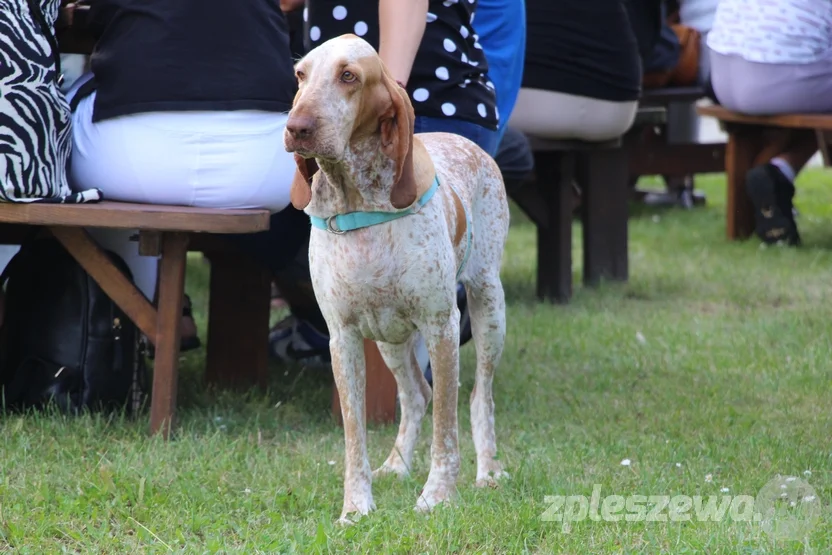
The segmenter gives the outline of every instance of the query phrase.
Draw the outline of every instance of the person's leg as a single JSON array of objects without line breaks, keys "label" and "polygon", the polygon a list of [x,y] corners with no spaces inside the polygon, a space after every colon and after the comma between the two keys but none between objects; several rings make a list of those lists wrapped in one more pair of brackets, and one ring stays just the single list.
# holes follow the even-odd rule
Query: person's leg
[{"label": "person's leg", "polygon": [[632,126],[638,107],[638,101],[614,102],[538,89],[522,88],[517,103],[509,121],[509,125],[526,134],[549,139],[571,139],[589,141],[604,141],[614,139],[624,134]]},{"label": "person's leg", "polygon": [[783,241],[790,245],[800,245],[800,238],[795,219],[793,200],[795,192],[794,180],[799,172],[818,150],[816,135],[811,131],[792,132],[788,142],[782,152],[766,163],[750,169],[746,177],[746,187],[755,209],[755,233],[765,242],[771,244]]},{"label": "person's leg", "polygon": [[521,132],[511,127],[507,127],[500,142],[495,159],[502,174],[506,189],[511,190],[521,184],[530,174],[534,168],[534,160],[527,137]]}]

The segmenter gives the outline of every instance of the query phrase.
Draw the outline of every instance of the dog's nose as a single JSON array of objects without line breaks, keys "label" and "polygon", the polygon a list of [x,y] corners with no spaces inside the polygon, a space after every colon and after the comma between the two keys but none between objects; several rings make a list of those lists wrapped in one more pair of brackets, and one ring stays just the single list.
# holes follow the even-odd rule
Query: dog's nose
[{"label": "dog's nose", "polygon": [[314,133],[315,127],[315,120],[311,117],[303,115],[291,115],[286,124],[286,128],[290,134],[295,139],[304,139],[309,137]]}]

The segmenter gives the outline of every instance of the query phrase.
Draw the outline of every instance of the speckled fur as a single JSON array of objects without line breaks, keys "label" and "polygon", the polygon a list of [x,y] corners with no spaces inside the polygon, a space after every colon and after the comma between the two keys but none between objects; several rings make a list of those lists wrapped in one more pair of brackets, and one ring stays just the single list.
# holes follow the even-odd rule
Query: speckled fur
[{"label": "speckled fur", "polygon": [[[441,185],[435,197],[416,213],[401,219],[339,235],[313,228],[309,246],[311,275],[316,295],[329,328],[333,370],[341,402],[345,434],[345,489],[341,521],[375,509],[365,427],[365,366],[362,338],[374,340],[397,381],[402,417],[394,449],[375,474],[407,475],[431,391],[412,355],[417,333],[424,335],[433,368],[433,433],[430,474],[415,507],[424,511],[453,497],[460,465],[457,414],[459,367],[459,315],[455,294],[456,274],[464,258],[466,242],[464,205],[471,217],[473,249],[459,279],[466,285],[477,358],[476,378],[470,406],[473,436],[477,455],[476,486],[486,486],[505,474],[496,458],[492,380],[502,352],[505,334],[505,302],[500,276],[501,259],[509,224],[509,213],[503,181],[496,163],[481,148],[459,135],[432,133],[412,137],[412,168],[406,165],[404,172],[412,171],[419,197],[430,185],[435,173]],[[297,66],[303,79],[289,119],[314,123],[314,134],[299,138],[286,131],[285,148],[307,159],[314,158],[321,170],[314,174],[309,195],[302,178],[292,200],[309,214],[321,217],[358,210],[395,210],[391,202],[401,160],[391,154],[395,140],[385,135],[384,125],[412,125],[412,109],[405,93],[407,112],[397,112],[392,123],[388,120],[397,87],[368,43],[351,35],[328,41],[309,53]],[[356,76],[357,83],[341,81],[345,68]]]}]

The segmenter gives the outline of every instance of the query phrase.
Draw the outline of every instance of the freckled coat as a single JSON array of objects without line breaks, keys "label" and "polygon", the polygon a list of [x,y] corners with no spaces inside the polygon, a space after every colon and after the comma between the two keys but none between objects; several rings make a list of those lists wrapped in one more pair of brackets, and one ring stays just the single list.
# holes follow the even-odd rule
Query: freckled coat
[{"label": "freckled coat", "polygon": [[[439,133],[413,135],[413,110],[405,91],[392,80],[376,52],[362,39],[347,35],[328,41],[309,53],[296,67],[300,86],[287,124],[285,147],[296,155],[298,169],[291,196],[295,206],[320,219],[351,212],[413,210],[413,214],[373,226],[339,233],[313,228],[310,241],[310,269],[315,292],[330,331],[332,362],[343,413],[346,444],[345,494],[342,521],[352,513],[365,514],[374,508],[364,426],[364,378],[363,337],[376,341],[384,359],[396,378],[403,415],[393,452],[375,474],[406,474],[431,391],[411,354],[420,334],[429,351],[434,378],[433,403],[434,429],[430,475],[416,507],[425,511],[453,496],[459,468],[457,409],[459,361],[459,315],[455,294],[457,278],[467,286],[477,361],[475,387],[471,400],[471,418],[477,458],[477,485],[487,485],[505,474],[496,458],[492,377],[501,355],[505,334],[505,305],[499,271],[510,218],[503,180],[495,161],[474,143],[458,135]],[[429,202],[419,208],[416,202],[431,186],[436,177],[440,186]]]}]

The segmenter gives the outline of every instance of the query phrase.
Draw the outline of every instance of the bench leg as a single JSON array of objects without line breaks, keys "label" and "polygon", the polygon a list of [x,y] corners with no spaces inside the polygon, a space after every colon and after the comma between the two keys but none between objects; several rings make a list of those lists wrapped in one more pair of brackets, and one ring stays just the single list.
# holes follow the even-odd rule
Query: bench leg
[{"label": "bench leg", "polygon": [[221,387],[245,389],[254,386],[265,388],[268,380],[268,343],[271,284],[270,272],[242,253],[206,253],[211,265],[206,382]]},{"label": "bench leg", "polygon": [[[364,345],[366,372],[366,415],[369,422],[381,423],[385,424],[395,422],[396,416],[396,410],[397,388],[395,378],[384,362],[375,342],[365,339]],[[340,426],[343,424],[340,402],[337,388],[333,388],[332,407],[333,415]]]},{"label": "bench leg", "polygon": [[173,426],[176,402],[180,337],[180,322],[182,315],[188,236],[182,233],[167,232],[162,235],[162,251],[159,275],[159,305],[157,309],[157,323],[156,350],[153,377],[150,429],[153,434],[160,433],[167,439]]},{"label": "bench leg", "polygon": [[548,226],[537,225],[537,297],[541,300],[566,304],[572,296],[572,186],[575,168],[575,156],[571,152],[558,155],[550,153],[541,153],[535,157],[537,177],[537,186],[547,214]]},{"label": "bench leg", "polygon": [[584,269],[583,282],[589,286],[595,286],[604,278],[625,282],[628,278],[628,204],[629,196],[627,151],[623,148],[593,151],[583,156],[579,165],[580,184],[583,192],[582,198],[583,250]]},{"label": "bench leg", "polygon": [[728,140],[726,148],[725,160],[727,199],[726,214],[727,236],[729,240],[742,239],[749,237],[754,232],[755,224],[753,210],[753,205],[747,193],[745,182],[747,173],[753,166],[762,148],[762,142],[759,129],[749,129],[741,128],[728,128]]}]

